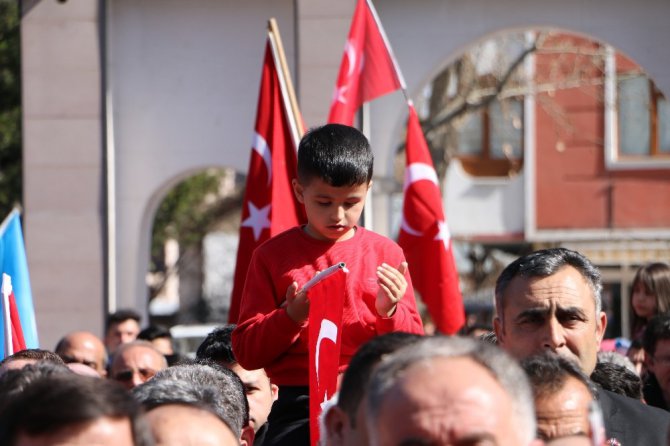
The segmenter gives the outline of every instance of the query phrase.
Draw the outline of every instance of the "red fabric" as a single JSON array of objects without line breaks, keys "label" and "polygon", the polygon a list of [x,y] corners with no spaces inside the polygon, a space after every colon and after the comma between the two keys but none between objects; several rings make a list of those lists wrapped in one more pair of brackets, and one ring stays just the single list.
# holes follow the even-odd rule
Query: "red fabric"
[{"label": "red fabric", "polygon": [[353,125],[355,113],[362,104],[378,97],[396,90],[401,86],[391,57],[383,40],[381,32],[366,0],[359,0],[355,10],[331,105],[328,122],[349,125]]},{"label": "red fabric", "polygon": [[411,280],[407,274],[408,289],[392,317],[381,317],[375,311],[375,301],[378,288],[375,268],[383,262],[397,267],[405,259],[401,248],[391,240],[359,226],[351,239],[335,243],[313,239],[296,227],[266,242],[254,252],[243,295],[238,326],[232,336],[234,353],[241,366],[247,369],[264,368],[276,385],[305,386],[309,385],[308,368],[308,322],[297,324],[290,319],[282,306],[288,286],[295,280],[301,287],[318,272],[339,262],[345,262],[349,272],[346,283],[345,298],[342,316],[342,338],[338,371],[343,372],[358,347],[376,335],[397,331],[423,334],[423,328],[416,307]]},{"label": "red fabric", "polygon": [[[229,313],[229,322],[233,323],[237,322],[240,302],[249,264],[255,248],[269,238],[306,221],[303,207],[297,202],[292,191],[291,180],[296,177],[297,159],[297,149],[292,137],[276,69],[272,55],[271,45],[268,40],[265,54],[257,112],[253,145],[256,149],[252,149],[242,210],[240,234],[233,288]],[[260,222],[267,217],[265,224]],[[301,115],[296,118],[302,120]]]},{"label": "red fabric", "polygon": [[403,217],[398,242],[403,249],[408,260],[410,273],[415,287],[426,306],[438,330],[443,333],[453,334],[461,328],[465,321],[465,315],[451,243],[442,206],[442,201],[437,178],[424,136],[415,109],[410,105],[407,135],[406,152],[405,192],[403,207]]},{"label": "red fabric", "polygon": [[344,270],[340,270],[323,280],[309,291],[310,304],[309,315],[309,352],[310,436],[312,445],[317,445],[320,437],[318,418],[321,413],[321,405],[333,396],[337,390],[338,371],[342,333],[341,324],[344,301],[346,277]]},{"label": "red fabric", "polygon": [[19,315],[13,291],[9,296],[9,304],[10,316],[12,332],[12,354],[26,349],[26,344],[24,338],[23,332]]}]

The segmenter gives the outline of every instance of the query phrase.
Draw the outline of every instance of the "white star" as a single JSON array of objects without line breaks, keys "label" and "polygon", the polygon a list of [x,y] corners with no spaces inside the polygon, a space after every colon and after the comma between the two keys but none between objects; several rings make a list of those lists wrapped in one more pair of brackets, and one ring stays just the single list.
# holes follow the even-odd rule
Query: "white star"
[{"label": "white star", "polygon": [[253,228],[254,238],[257,242],[264,228],[270,228],[271,224],[268,217],[271,207],[271,203],[260,209],[258,209],[250,200],[248,203],[249,217],[241,223],[241,227],[248,227]]},{"label": "white star", "polygon": [[438,233],[433,240],[442,240],[445,246],[445,249],[449,250],[450,240],[450,232],[447,225],[445,221],[438,221],[438,229],[439,227]]},{"label": "white star", "polygon": [[333,95],[332,102],[333,104],[338,102],[344,104],[348,103],[347,102],[346,93],[348,89],[348,86],[344,85],[345,86],[336,87],[336,88]]}]

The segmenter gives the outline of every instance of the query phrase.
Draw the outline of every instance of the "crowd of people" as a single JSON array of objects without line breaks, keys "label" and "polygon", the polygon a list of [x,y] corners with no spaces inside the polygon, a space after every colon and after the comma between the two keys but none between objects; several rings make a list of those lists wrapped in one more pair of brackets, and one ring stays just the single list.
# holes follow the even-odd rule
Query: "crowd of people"
[{"label": "crowd of people", "polygon": [[462,336],[425,335],[417,309],[408,268],[401,249],[393,242],[357,225],[372,178],[372,153],[364,136],[350,126],[328,125],[309,131],[299,145],[297,177],[291,185],[306,211],[308,223],[279,235],[256,249],[250,265],[237,324],[221,326],[206,336],[193,358],[180,357],[172,348],[169,331],[158,327],[141,328],[139,314],[125,309],[108,316],[104,338],[79,330],[66,334],[52,351],[41,349],[19,351],[0,362],[0,445],[14,446],[72,444],[121,445],[310,445],[309,338],[310,293],[302,287],[320,271],[343,261],[349,270],[343,292],[342,322],[336,340],[340,345],[338,393],[320,406],[319,443],[330,446],[498,445],[502,446],[559,445],[670,445],[670,267],[662,262],[642,266],[633,286],[634,339],[627,356],[599,351],[608,322],[602,307],[602,279],[599,271],[582,253],[562,248],[545,249],[520,257],[505,268],[497,279],[494,298],[495,316],[490,330],[481,334],[467,328]]}]

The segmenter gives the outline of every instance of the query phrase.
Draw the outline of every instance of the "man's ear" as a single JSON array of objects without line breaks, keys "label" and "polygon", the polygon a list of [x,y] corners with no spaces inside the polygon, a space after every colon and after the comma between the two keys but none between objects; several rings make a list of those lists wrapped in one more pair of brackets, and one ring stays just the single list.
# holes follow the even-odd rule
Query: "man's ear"
[{"label": "man's ear", "polygon": [[253,446],[254,441],[255,437],[255,433],[252,426],[251,421],[248,425],[243,428],[240,437],[240,446]]},{"label": "man's ear", "polygon": [[339,446],[344,444],[344,430],[348,421],[348,416],[341,408],[335,405],[328,409],[328,411],[325,415],[324,423],[325,425],[325,444],[329,446]]},{"label": "man's ear", "polygon": [[596,326],[597,332],[598,342],[601,342],[604,336],[607,325],[607,317],[605,312],[601,311],[597,319],[597,328]]},{"label": "man's ear", "polygon": [[271,389],[272,401],[276,401],[278,398],[278,394],[279,390],[277,385],[272,383],[270,385]]},{"label": "man's ear", "polygon": [[299,183],[298,179],[294,178],[292,181],[292,188],[297,200],[301,203],[304,204],[304,190],[303,186]]},{"label": "man's ear", "polygon": [[493,320],[493,325],[494,331],[496,336],[497,344],[502,346],[504,343],[504,338],[503,331],[504,333],[503,325],[502,321],[500,317],[496,315]]}]

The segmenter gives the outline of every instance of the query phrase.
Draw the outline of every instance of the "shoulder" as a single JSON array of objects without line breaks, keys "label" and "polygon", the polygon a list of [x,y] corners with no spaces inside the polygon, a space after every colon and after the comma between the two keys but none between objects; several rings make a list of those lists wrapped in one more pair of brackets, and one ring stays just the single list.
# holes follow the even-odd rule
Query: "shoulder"
[{"label": "shoulder", "polygon": [[301,227],[293,227],[267,240],[259,245],[254,251],[255,255],[257,253],[261,254],[272,253],[283,249],[287,246],[294,246],[297,240],[301,239]]},{"label": "shoulder", "polygon": [[370,230],[368,230],[362,227],[358,227],[358,231],[360,231],[360,241],[377,247],[382,248],[401,251],[400,246],[396,242],[389,238],[385,236]]},{"label": "shoulder", "polygon": [[[670,423],[670,413],[660,409],[646,405],[639,401],[631,398],[601,389],[598,392],[606,425],[622,424],[637,432],[643,432],[649,429],[653,430],[658,429],[660,425],[667,427]],[[667,432],[664,428],[663,433]]]}]

